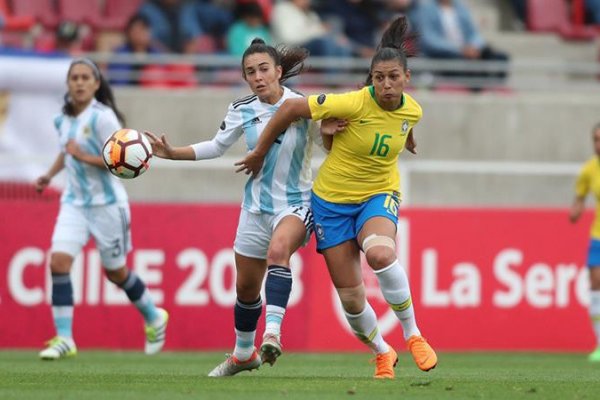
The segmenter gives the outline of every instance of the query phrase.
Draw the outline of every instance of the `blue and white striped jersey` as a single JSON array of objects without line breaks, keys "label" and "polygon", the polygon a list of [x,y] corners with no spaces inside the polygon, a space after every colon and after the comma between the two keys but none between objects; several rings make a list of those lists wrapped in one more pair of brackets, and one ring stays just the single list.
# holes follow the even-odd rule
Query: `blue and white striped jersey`
[{"label": "blue and white striped jersey", "polygon": [[[259,174],[254,178],[250,178],[246,184],[242,207],[251,213],[258,213],[277,214],[292,205],[309,205],[312,182],[311,169],[312,147],[317,135],[319,135],[319,125],[311,120],[300,119],[296,121],[280,134],[266,155],[263,167]],[[274,105],[261,102],[255,94],[237,100],[230,104],[227,114],[215,138],[218,143],[227,148],[234,144],[240,136],[244,135],[248,152],[253,150],[265,126],[284,101],[289,98],[304,97],[284,86],[284,92],[282,98]]]},{"label": "blue and white striped jersey", "polygon": [[[127,201],[127,194],[121,182],[106,169],[97,167],[77,160],[69,154],[65,154],[65,169],[67,173],[67,185],[60,202],[81,206],[93,206],[104,205]],[[94,99],[84,111],[75,117],[62,114],[56,117],[54,122],[59,135],[59,142],[62,153],[66,153],[66,145],[69,140],[74,139],[83,151],[100,157],[103,144],[112,133],[121,128],[119,121],[111,108],[99,102]]]}]

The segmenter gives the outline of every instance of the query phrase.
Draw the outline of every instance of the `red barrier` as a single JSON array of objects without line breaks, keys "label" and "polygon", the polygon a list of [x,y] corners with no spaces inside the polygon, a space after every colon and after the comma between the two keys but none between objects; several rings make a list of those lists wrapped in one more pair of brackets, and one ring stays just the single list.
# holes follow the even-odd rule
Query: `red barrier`
[{"label": "red barrier", "polygon": [[[399,224],[398,245],[400,261],[408,268],[420,328],[434,346],[443,350],[508,349],[562,350],[587,350],[594,346],[586,309],[588,289],[584,265],[591,213],[578,226],[569,225],[565,210],[405,209]],[[130,265],[143,277],[156,301],[170,311],[171,318],[167,349],[225,349],[233,346],[233,305],[235,300],[233,255],[232,246],[239,210],[238,206],[164,205],[132,205],[134,250],[130,256]],[[48,249],[58,206],[54,203],[0,201],[0,319],[4,321],[0,330],[0,347],[38,347],[53,334],[49,302]],[[283,328],[285,348],[292,350],[352,350],[365,348],[350,333],[340,312],[321,255],[315,254],[313,241],[293,259],[294,286]],[[103,278],[97,250],[89,246],[77,261],[72,276],[77,304],[74,322],[75,339],[80,347],[141,348],[143,343],[142,320],[123,294]],[[381,298],[374,275],[365,267],[365,278],[370,301],[380,317],[380,328],[390,343],[399,348],[403,347],[402,333],[396,318]]]}]

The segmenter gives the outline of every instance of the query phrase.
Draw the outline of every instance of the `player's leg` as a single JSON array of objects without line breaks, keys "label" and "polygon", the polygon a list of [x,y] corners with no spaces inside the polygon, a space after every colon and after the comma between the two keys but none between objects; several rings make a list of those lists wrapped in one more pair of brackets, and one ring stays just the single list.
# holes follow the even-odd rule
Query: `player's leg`
[{"label": "player's leg", "polygon": [[128,298],[144,318],[145,344],[145,353],[149,355],[158,353],[164,346],[168,321],[168,313],[163,309],[156,306],[148,291],[145,284],[137,274],[126,267],[126,258],[131,249],[130,211],[127,204],[117,204],[97,208],[90,217],[94,223],[90,227],[100,253],[101,259],[107,278],[112,282],[124,290]]},{"label": "player's leg", "polygon": [[266,303],[266,326],[260,350],[262,362],[273,365],[282,352],[281,337],[281,326],[286,310],[292,287],[292,274],[290,268],[290,256],[307,241],[312,223],[311,211],[308,207],[297,206],[286,210],[275,222],[275,227],[267,253],[267,274],[265,287]]},{"label": "player's leg", "polygon": [[52,312],[56,336],[47,342],[47,347],[39,353],[40,359],[51,360],[77,355],[77,350],[73,338],[72,327],[74,310],[73,291],[70,273],[74,259],[78,255],[88,239],[89,235],[86,223],[82,213],[82,209],[65,203],[61,207],[53,234],[50,264],[52,283]]},{"label": "player's leg", "polygon": [[231,376],[243,371],[260,368],[261,360],[254,345],[258,320],[262,311],[262,301],[260,292],[266,268],[266,260],[249,257],[236,253],[236,289],[237,297],[234,309],[234,320],[236,341],[233,353],[227,359],[212,370],[208,376],[215,377]]},{"label": "player's leg", "polygon": [[367,300],[363,283],[359,249],[354,240],[350,240],[336,246],[322,250],[332,281],[336,289],[344,311],[345,316],[356,337],[370,348],[375,355],[376,367],[374,377],[391,379],[395,377],[394,368],[398,359],[395,350],[385,342],[378,327],[377,317],[373,309]]},{"label": "player's leg", "polygon": [[592,239],[590,245],[588,256],[588,264],[590,280],[590,298],[589,313],[597,343],[596,348],[588,357],[589,361],[594,362],[600,362],[600,241]]},{"label": "player's leg", "polygon": [[384,297],[398,318],[402,326],[405,340],[418,367],[426,372],[437,365],[437,356],[431,347],[421,335],[417,325],[408,279],[405,270],[399,263],[396,256],[395,242],[397,219],[397,201],[393,196],[383,195],[372,198],[365,205],[357,221],[359,233],[357,240],[364,252],[368,263],[377,276],[380,288]]},{"label": "player's leg", "polygon": [[234,309],[234,320],[236,340],[233,354],[209,373],[209,377],[218,377],[234,375],[242,371],[257,369],[261,364],[260,357],[255,348],[255,339],[258,320],[262,312],[262,300],[260,294],[266,269],[266,256],[271,234],[269,227],[262,215],[249,213],[242,208],[234,244],[236,268],[236,291],[237,297]]}]

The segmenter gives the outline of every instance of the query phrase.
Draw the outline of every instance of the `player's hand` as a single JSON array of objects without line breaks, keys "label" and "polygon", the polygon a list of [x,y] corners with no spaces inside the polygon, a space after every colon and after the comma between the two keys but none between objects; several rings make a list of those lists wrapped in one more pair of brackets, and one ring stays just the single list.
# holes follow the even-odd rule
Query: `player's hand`
[{"label": "player's hand", "polygon": [[321,121],[321,134],[328,135],[333,135],[344,130],[348,124],[348,120],[333,118],[328,118]]},{"label": "player's hand", "polygon": [[85,154],[81,149],[79,145],[73,140],[72,139],[67,142],[65,151],[72,156],[77,159],[80,160],[85,156]]},{"label": "player's hand", "polygon": [[263,165],[264,161],[264,156],[260,156],[260,155],[253,151],[248,153],[244,159],[235,163],[234,165],[239,167],[235,172],[243,172],[247,175],[251,174],[253,178],[256,177],[260,171]]},{"label": "player's hand", "polygon": [[173,159],[173,148],[167,140],[166,135],[162,134],[160,138],[151,132],[145,130],[144,133],[151,143],[153,154],[154,155],[160,158]]},{"label": "player's hand", "polygon": [[411,130],[408,135],[405,145],[406,150],[407,150],[413,154],[417,154],[416,149],[417,145],[413,135],[412,130]]},{"label": "player's hand", "polygon": [[35,188],[38,193],[42,193],[44,189],[48,186],[51,180],[49,176],[47,175],[43,175],[39,177],[38,177],[35,183]]}]

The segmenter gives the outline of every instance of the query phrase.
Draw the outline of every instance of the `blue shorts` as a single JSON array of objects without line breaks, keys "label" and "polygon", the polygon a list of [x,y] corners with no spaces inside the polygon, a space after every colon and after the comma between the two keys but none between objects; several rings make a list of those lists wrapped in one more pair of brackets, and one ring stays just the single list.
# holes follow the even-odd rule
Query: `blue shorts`
[{"label": "blue shorts", "polygon": [[596,239],[591,239],[590,242],[588,253],[587,266],[590,267],[600,267],[600,240]]},{"label": "blue shorts", "polygon": [[356,238],[366,221],[374,217],[384,217],[389,219],[396,225],[398,221],[398,216],[399,200],[397,195],[393,194],[385,194],[375,195],[363,203],[349,204],[342,204],[329,202],[322,199],[312,192],[311,199],[311,204],[315,225],[315,231],[317,242],[317,250],[320,251],[333,247],[346,241]]}]

